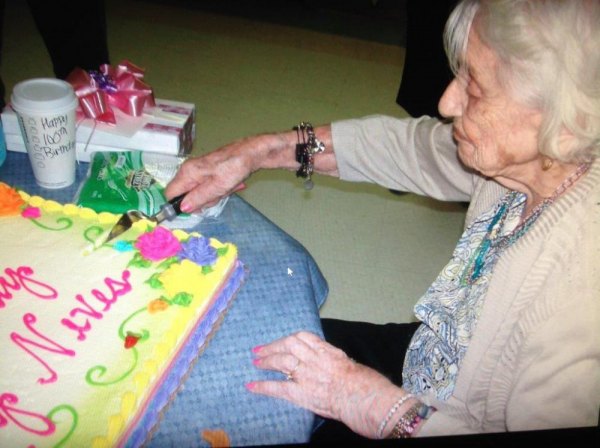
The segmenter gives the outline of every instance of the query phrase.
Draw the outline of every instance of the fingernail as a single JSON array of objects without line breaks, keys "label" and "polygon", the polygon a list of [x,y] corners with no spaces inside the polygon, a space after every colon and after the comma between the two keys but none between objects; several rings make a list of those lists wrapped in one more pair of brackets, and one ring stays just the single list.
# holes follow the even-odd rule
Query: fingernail
[{"label": "fingernail", "polygon": [[244,190],[246,188],[246,184],[242,182],[238,186],[237,185],[233,191],[236,192],[238,192]]},{"label": "fingernail", "polygon": [[257,358],[256,359],[252,359],[254,360],[252,361],[255,366],[257,366],[261,364],[262,360],[263,359]]},{"label": "fingernail", "polygon": [[193,209],[192,205],[185,201],[183,201],[180,206],[180,209],[185,213],[190,213]]},{"label": "fingernail", "polygon": [[245,387],[249,390],[250,390],[250,391],[254,389],[256,385],[256,382],[251,382],[246,384],[245,383]]},{"label": "fingernail", "polygon": [[259,351],[265,346],[263,345],[259,345],[252,348],[252,352],[255,353],[261,352]]}]

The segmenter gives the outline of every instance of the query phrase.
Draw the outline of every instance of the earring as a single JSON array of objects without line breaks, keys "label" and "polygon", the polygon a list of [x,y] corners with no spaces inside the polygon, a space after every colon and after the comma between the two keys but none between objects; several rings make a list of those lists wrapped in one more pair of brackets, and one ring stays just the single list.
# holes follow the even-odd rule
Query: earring
[{"label": "earring", "polygon": [[553,159],[546,157],[545,156],[542,160],[542,169],[543,171],[547,171],[552,167],[554,162]]}]

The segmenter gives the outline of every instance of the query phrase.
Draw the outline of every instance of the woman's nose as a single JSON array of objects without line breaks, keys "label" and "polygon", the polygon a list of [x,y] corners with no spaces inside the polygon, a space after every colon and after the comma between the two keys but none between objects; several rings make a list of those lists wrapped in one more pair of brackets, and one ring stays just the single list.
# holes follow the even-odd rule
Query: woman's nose
[{"label": "woman's nose", "polygon": [[462,110],[461,103],[461,97],[462,99],[460,85],[456,77],[450,83],[444,92],[438,104],[438,110],[443,117],[450,118],[456,117],[460,115]]}]

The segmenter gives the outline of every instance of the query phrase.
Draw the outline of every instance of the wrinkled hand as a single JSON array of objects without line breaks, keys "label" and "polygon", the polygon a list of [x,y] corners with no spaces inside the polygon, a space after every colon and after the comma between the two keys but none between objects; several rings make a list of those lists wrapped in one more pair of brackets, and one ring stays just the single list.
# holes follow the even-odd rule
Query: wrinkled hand
[{"label": "wrinkled hand", "polygon": [[287,375],[290,380],[274,381],[261,381],[249,383],[246,387],[253,392],[285,399],[324,417],[342,421],[354,431],[366,437],[375,437],[382,418],[398,397],[400,389],[379,373],[350,359],[344,352],[324,341],[312,333],[300,332],[264,346],[256,347],[253,351],[256,356],[254,363],[260,369],[279,371]]},{"label": "wrinkled hand", "polygon": [[248,152],[243,150],[246,146],[251,145],[251,141],[248,139],[235,142],[205,155],[188,159],[182,164],[173,180],[166,186],[165,194],[169,199],[183,193],[187,193],[182,203],[182,211],[187,212],[193,212],[209,206],[215,205],[220,199],[244,188],[243,182],[252,172],[252,164],[247,156]]}]

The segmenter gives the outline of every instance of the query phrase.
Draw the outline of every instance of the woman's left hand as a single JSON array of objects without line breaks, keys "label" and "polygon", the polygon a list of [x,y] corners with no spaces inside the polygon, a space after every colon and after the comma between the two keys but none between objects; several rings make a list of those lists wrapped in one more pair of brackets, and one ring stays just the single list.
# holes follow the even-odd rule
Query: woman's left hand
[{"label": "woman's left hand", "polygon": [[258,368],[282,372],[288,379],[281,381],[261,381],[249,383],[246,387],[253,392],[285,399],[324,417],[342,421],[352,430],[366,437],[375,437],[380,423],[388,410],[402,393],[402,389],[392,384],[387,378],[375,371],[350,359],[344,352],[311,333],[300,332],[263,346],[252,349],[256,356],[254,363]]}]

